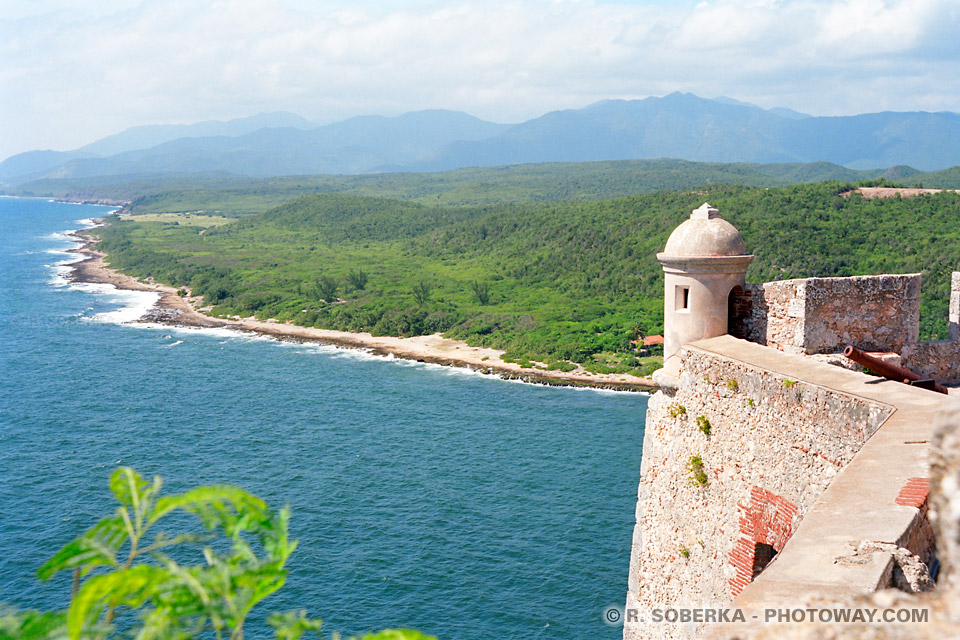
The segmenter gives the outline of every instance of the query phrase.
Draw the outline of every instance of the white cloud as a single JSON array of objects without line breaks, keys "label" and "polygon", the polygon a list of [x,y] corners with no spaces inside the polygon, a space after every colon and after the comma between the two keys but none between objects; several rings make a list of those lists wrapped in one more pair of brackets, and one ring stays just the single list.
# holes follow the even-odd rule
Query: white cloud
[{"label": "white cloud", "polygon": [[682,89],[706,96],[726,95],[768,106],[784,106],[823,114],[915,109],[960,111],[960,77],[955,72],[958,55],[953,40],[960,24],[956,0],[709,0],[698,3],[603,3],[587,0],[455,0],[444,2],[313,2],[299,0],[149,0],[140,4],[111,0],[85,6],[60,0],[46,3],[46,12],[23,0],[9,0],[11,8],[0,24],[0,156],[32,148],[72,148],[131,125],[235,117],[267,110],[290,110],[324,122],[360,113],[394,113],[430,107],[461,109],[492,120],[516,121],[610,97],[645,97]]}]

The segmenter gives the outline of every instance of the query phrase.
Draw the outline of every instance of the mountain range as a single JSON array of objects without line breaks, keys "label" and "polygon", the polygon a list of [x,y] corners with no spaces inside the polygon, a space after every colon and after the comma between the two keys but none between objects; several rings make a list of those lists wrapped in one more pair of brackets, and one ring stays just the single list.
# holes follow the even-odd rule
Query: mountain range
[{"label": "mountain range", "polygon": [[830,162],[857,170],[905,164],[928,172],[960,164],[960,113],[887,112],[837,117],[816,117],[781,108],[765,109],[728,98],[704,99],[691,94],[675,93],[641,100],[606,100],[581,109],[555,111],[528,121],[513,125],[488,122],[464,113],[444,110],[417,111],[396,117],[364,116],[319,126],[291,113],[280,112],[221,122],[135,127],[71,151],[33,151],[12,156],[0,163],[0,185],[10,187],[38,179],[79,178],[99,176],[221,174],[264,176],[319,174],[356,174],[404,171],[440,171],[459,168],[533,163],[666,158],[718,162]]}]

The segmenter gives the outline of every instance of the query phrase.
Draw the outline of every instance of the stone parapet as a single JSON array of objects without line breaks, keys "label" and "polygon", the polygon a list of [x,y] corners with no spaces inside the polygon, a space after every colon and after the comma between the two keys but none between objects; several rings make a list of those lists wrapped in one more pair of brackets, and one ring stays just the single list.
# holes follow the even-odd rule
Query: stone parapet
[{"label": "stone parapet", "polygon": [[904,345],[918,342],[921,274],[810,278],[771,282],[750,286],[752,307],[739,337],[777,348],[788,353],[809,354],[838,352],[847,344],[853,344],[862,350],[900,352]]},{"label": "stone parapet", "polygon": [[905,346],[902,353],[903,366],[917,374],[947,385],[960,385],[960,341],[939,341],[937,342],[922,342]]}]

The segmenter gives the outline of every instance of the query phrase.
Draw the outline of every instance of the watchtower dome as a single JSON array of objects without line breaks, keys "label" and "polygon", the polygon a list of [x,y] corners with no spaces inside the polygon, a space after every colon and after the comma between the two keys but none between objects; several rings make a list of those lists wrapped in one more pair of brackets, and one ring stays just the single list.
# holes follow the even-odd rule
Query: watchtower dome
[{"label": "watchtower dome", "polygon": [[664,329],[664,373],[675,378],[679,375],[680,360],[679,351],[684,344],[728,333],[729,299],[736,288],[742,294],[747,268],[754,256],[747,253],[743,238],[737,229],[721,217],[719,210],[706,203],[691,213],[690,218],[678,226],[669,237],[663,252],[656,255],[664,270],[665,290]]}]

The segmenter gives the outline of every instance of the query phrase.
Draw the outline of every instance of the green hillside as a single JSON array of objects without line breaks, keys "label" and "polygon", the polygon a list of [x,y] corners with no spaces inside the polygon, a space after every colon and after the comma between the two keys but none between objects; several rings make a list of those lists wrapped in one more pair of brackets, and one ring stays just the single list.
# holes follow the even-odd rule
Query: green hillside
[{"label": "green hillside", "polygon": [[117,220],[99,233],[113,264],[136,276],[147,276],[203,294],[217,314],[253,315],[313,326],[392,335],[411,335],[441,331],[474,344],[505,348],[516,358],[584,362],[598,370],[631,370],[638,366],[628,349],[637,328],[653,334],[662,330],[662,274],[654,256],[672,229],[707,199],[740,229],[756,258],[747,276],[753,282],[795,277],[924,272],[922,336],[945,337],[950,270],[960,270],[960,196],[948,193],[905,200],[838,196],[850,185],[823,183],[774,189],[726,186],[663,192],[600,201],[512,204],[477,207],[430,207],[410,202],[340,195],[313,195],[234,223],[200,230],[195,226]]}]

